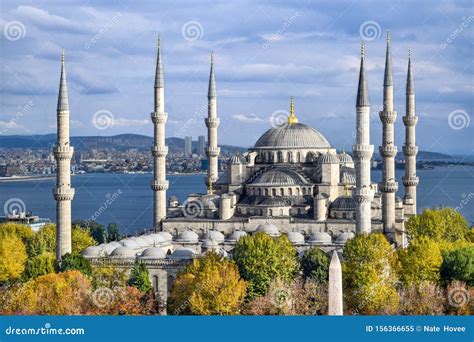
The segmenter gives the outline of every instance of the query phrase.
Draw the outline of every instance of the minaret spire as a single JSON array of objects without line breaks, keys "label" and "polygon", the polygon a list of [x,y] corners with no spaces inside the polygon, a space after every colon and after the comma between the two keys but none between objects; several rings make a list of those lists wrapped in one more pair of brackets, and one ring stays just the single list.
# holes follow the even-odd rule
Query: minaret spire
[{"label": "minaret spire", "polygon": [[158,39],[156,68],[154,90],[154,110],[151,114],[151,118],[154,125],[154,144],[151,149],[154,160],[154,170],[153,179],[151,182],[151,186],[154,196],[153,210],[154,214],[153,221],[155,231],[161,230],[161,222],[166,216],[166,191],[170,183],[166,179],[166,157],[168,153],[168,148],[165,144],[165,125],[169,114],[165,112],[164,103],[164,84],[163,69],[161,53],[161,39],[159,34]]},{"label": "minaret spire", "polygon": [[70,118],[66,76],[64,57],[64,50],[63,48],[61,59],[61,70],[57,109],[57,141],[53,151],[56,160],[57,170],[56,188],[53,189],[53,195],[56,201],[56,258],[59,262],[63,255],[71,252],[71,202],[74,196],[74,190],[71,186],[70,163],[73,153],[73,148],[70,144],[69,119]]},{"label": "minaret spire", "polygon": [[415,91],[413,79],[411,49],[409,51],[406,92],[406,115],[402,118],[405,126],[405,143],[403,147],[403,151],[405,156],[405,174],[403,178],[403,183],[405,187],[405,191],[404,202],[407,214],[416,214],[417,208],[417,186],[419,182],[419,179],[416,174],[416,157],[418,152],[418,148],[416,145],[416,131],[415,129],[418,119],[416,115],[415,102]]},{"label": "minaret spire", "polygon": [[356,202],[356,234],[371,233],[371,205],[374,195],[371,185],[370,166],[371,159],[374,147],[370,143],[370,108],[364,62],[365,58],[365,49],[363,41],[361,44],[361,59],[356,106],[356,143],[351,147],[355,158],[356,174],[356,187],[352,194]]},{"label": "minaret spire", "polygon": [[382,156],[382,180],[379,186],[382,196],[382,210],[383,226],[384,232],[391,241],[395,241],[395,194],[398,189],[398,184],[395,177],[395,157],[397,153],[397,147],[394,142],[394,124],[398,113],[394,111],[393,98],[393,83],[390,38],[390,33],[388,30],[387,37],[387,43],[383,92],[383,109],[379,114],[383,127],[382,144],[379,148],[380,155]]},{"label": "minaret spire", "polygon": [[216,84],[214,70],[214,53],[211,51],[211,61],[208,94],[208,116],[205,120],[205,123],[208,129],[208,145],[206,149],[206,154],[208,158],[208,173],[206,183],[208,187],[212,187],[212,183],[216,182],[218,178],[218,157],[220,153],[220,149],[217,142],[217,131],[220,121],[217,117],[217,99]]}]

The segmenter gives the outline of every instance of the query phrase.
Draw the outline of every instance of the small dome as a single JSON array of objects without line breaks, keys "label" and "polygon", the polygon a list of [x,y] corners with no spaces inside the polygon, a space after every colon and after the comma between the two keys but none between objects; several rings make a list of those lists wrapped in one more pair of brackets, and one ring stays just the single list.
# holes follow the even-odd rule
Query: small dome
[{"label": "small dome", "polygon": [[155,247],[150,247],[146,249],[145,249],[140,256],[141,259],[164,259],[166,256],[166,252],[164,252],[161,248]]},{"label": "small dome", "polygon": [[142,237],[136,237],[131,239],[141,248],[149,246],[148,240]]},{"label": "small dome", "polygon": [[353,238],[355,236],[353,232],[343,232],[336,238],[335,243],[340,244],[345,244],[348,240]]},{"label": "small dome", "polygon": [[154,244],[155,242],[154,234],[149,234],[147,235],[142,235],[140,238],[146,241],[147,245],[149,246]]},{"label": "small dome", "polygon": [[165,242],[171,241],[173,237],[172,236],[169,232],[164,231],[156,233],[156,235],[161,236],[163,238]]},{"label": "small dome", "polygon": [[225,242],[224,241],[225,237],[224,236],[222,233],[216,230],[209,230],[204,234],[202,238],[203,240],[207,240],[211,239],[216,241],[219,243]]},{"label": "small dome", "polygon": [[321,164],[339,164],[339,158],[336,154],[330,153],[325,153],[327,154],[322,154],[317,158],[317,162]]},{"label": "small dome", "polygon": [[355,169],[346,167],[341,167],[340,178],[340,183],[345,184],[356,184],[356,180]]},{"label": "small dome", "polygon": [[165,240],[163,236],[157,233],[155,233],[147,236],[147,238],[150,242],[151,241],[150,245],[160,244],[164,242],[165,242]]},{"label": "small dome", "polygon": [[348,154],[344,152],[342,152],[342,153],[338,155],[340,162],[341,165],[344,165],[348,163],[353,163],[353,161],[352,157]]},{"label": "small dome", "polygon": [[128,239],[121,240],[120,243],[124,246],[128,248],[135,249],[141,248],[140,247],[134,239],[132,239],[128,238]]},{"label": "small dome", "polygon": [[123,246],[119,247],[117,247],[117,248],[113,250],[110,256],[114,258],[135,258],[136,256],[136,254],[134,250],[130,248]]},{"label": "small dome", "polygon": [[315,197],[316,199],[321,200],[325,200],[329,197],[327,195],[320,193],[318,193]]},{"label": "small dome", "polygon": [[193,259],[196,254],[192,249],[184,247],[179,247],[171,254],[173,255],[168,256],[168,258],[173,259]]},{"label": "small dome", "polygon": [[272,224],[267,222],[267,223],[260,224],[257,228],[256,232],[263,232],[271,236],[272,237],[278,237],[281,235],[279,231],[276,226]]},{"label": "small dome", "polygon": [[335,201],[330,204],[330,210],[350,211],[354,211],[356,208],[356,204],[354,199],[350,196],[342,196],[337,198],[336,197]]},{"label": "small dome", "polygon": [[230,236],[228,237],[227,242],[231,243],[235,243],[241,239],[239,238],[241,238],[248,235],[245,231],[240,230],[236,229],[238,230],[234,230]]},{"label": "small dome", "polygon": [[304,244],[305,240],[304,235],[299,232],[289,232],[288,234],[288,238],[291,243],[294,244]]},{"label": "small dome", "polygon": [[202,243],[201,247],[203,248],[216,250],[219,249],[219,242],[211,238],[212,239],[205,239]]},{"label": "small dome", "polygon": [[182,243],[197,243],[199,239],[199,237],[194,231],[190,230],[185,230],[179,234],[176,240],[177,242]]},{"label": "small dome", "polygon": [[104,255],[104,249],[99,246],[90,246],[83,250],[82,255],[83,256],[87,258],[88,257],[100,257]]},{"label": "small dome", "polygon": [[332,238],[331,237],[328,233],[324,232],[314,232],[310,234],[308,241],[308,243],[313,244],[329,244],[332,242]]},{"label": "small dome", "polygon": [[112,252],[115,248],[120,247],[123,245],[116,241],[112,241],[112,242],[100,244],[99,247],[101,247],[104,252],[108,255]]}]

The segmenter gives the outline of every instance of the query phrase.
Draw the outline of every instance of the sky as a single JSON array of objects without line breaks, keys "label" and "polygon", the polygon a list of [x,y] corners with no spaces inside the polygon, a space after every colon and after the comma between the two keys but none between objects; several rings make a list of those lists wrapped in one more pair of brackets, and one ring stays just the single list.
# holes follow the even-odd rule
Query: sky
[{"label": "sky", "polygon": [[473,97],[474,13],[471,1],[260,1],[90,1],[78,0],[58,1],[14,1],[2,0],[0,21],[1,33],[0,135],[55,133],[56,129],[56,109],[60,70],[61,47],[65,50],[71,121],[71,135],[112,135],[124,133],[154,134],[150,114],[153,109],[153,89],[158,34],[161,34],[165,84],[165,110],[169,114],[166,130],[167,137],[176,137],[206,135],[207,95],[210,53],[214,51],[220,125],[218,143],[249,147],[267,130],[288,114],[291,95],[295,98],[295,110],[299,121],[317,129],[338,149],[351,150],[355,135],[355,105],[360,57],[360,42],[364,39],[371,111],[371,141],[376,147],[381,144],[381,124],[378,114],[381,105],[386,36],[387,29],[391,32],[396,111],[398,116],[395,126],[396,142],[400,151],[406,135],[401,117],[405,115],[405,91],[408,49],[412,50],[418,116],[417,143],[421,150],[453,154],[473,154],[474,146]]}]

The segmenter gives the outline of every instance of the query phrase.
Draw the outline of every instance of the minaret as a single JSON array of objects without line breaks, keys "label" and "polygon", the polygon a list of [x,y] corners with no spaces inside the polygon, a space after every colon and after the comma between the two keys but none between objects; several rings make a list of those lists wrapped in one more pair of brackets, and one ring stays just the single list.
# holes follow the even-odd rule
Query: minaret
[{"label": "minaret", "polygon": [[396,121],[397,113],[393,108],[393,84],[390,39],[390,32],[387,33],[387,44],[385,70],[383,91],[383,109],[379,114],[381,120],[383,125],[382,144],[378,149],[382,158],[382,182],[378,185],[382,194],[382,210],[383,226],[384,232],[390,240],[394,240],[395,224],[395,194],[398,188],[395,176],[395,157],[397,153],[397,148],[394,142],[394,122]]},{"label": "minaret", "polygon": [[371,205],[374,195],[371,185],[370,165],[374,147],[370,143],[370,108],[367,83],[364,63],[365,57],[364,44],[362,41],[361,50],[361,59],[359,81],[356,105],[356,144],[353,145],[352,150],[355,158],[356,168],[356,187],[352,194],[356,202],[356,230],[357,234],[366,233],[370,233],[371,229]]},{"label": "minaret", "polygon": [[165,125],[168,115],[164,110],[164,84],[162,60],[161,56],[160,35],[158,38],[158,46],[156,68],[154,91],[154,110],[151,114],[151,118],[154,125],[154,144],[151,150],[154,160],[154,177],[150,184],[154,194],[153,210],[154,214],[153,219],[153,223],[155,231],[161,230],[161,221],[166,215],[166,192],[169,184],[166,178],[166,157],[168,153],[168,148],[165,144]]},{"label": "minaret", "polygon": [[57,110],[57,141],[53,151],[57,165],[57,175],[56,188],[53,189],[53,194],[56,201],[56,260],[61,260],[62,256],[67,253],[71,253],[71,202],[74,196],[74,190],[71,185],[70,163],[73,153],[73,148],[70,144],[69,121],[69,109],[64,56],[64,49],[62,52],[62,61],[60,81]]},{"label": "minaret", "polygon": [[418,152],[418,148],[416,145],[415,129],[418,119],[415,108],[415,93],[411,62],[411,49],[409,52],[406,93],[406,116],[403,117],[403,121],[406,128],[405,139],[405,144],[403,147],[406,163],[405,164],[405,174],[403,178],[403,183],[405,187],[405,203],[412,203],[412,213],[416,215],[417,201],[417,187],[419,180],[416,174],[416,156]]},{"label": "minaret", "polygon": [[208,145],[206,149],[206,153],[208,157],[208,174],[206,182],[208,186],[217,181],[218,177],[218,158],[220,151],[220,149],[217,144],[217,131],[220,121],[217,117],[217,102],[216,85],[214,71],[214,60],[213,53],[211,53],[211,64],[208,93],[208,118],[205,119],[205,123],[208,129]]}]

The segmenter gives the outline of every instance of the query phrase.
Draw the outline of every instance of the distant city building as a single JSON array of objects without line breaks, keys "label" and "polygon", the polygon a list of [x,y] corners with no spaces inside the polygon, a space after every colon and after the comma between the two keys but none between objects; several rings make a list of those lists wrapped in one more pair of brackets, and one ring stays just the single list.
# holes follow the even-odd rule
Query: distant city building
[{"label": "distant city building", "polygon": [[198,151],[197,151],[199,155],[204,155],[205,153],[205,146],[206,142],[205,140],[205,136],[199,136],[198,139]]},{"label": "distant city building", "polygon": [[189,156],[192,155],[192,136],[186,136],[185,139],[185,155]]}]

